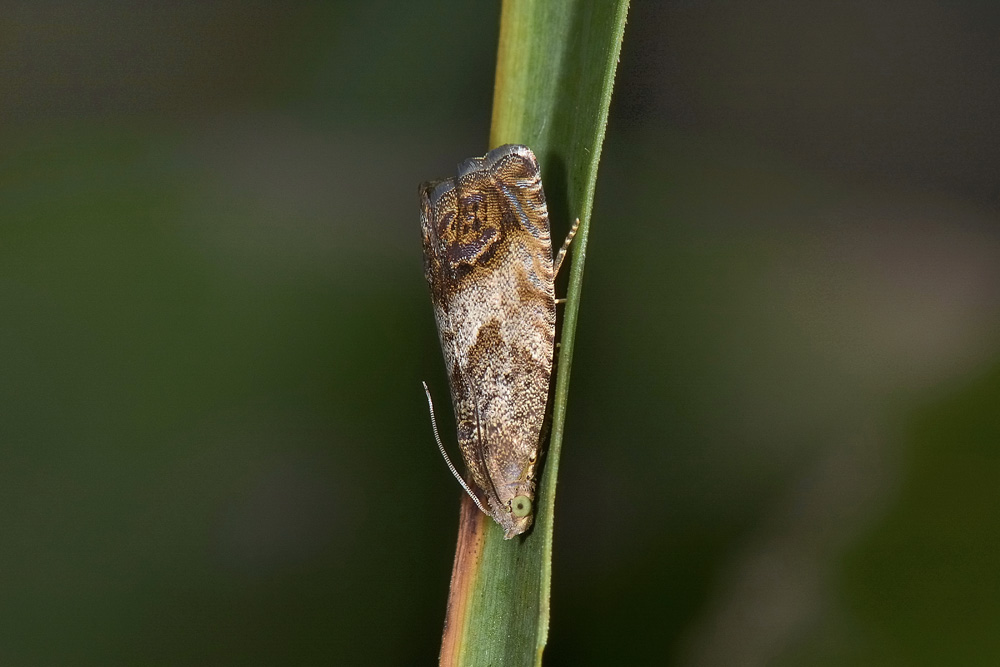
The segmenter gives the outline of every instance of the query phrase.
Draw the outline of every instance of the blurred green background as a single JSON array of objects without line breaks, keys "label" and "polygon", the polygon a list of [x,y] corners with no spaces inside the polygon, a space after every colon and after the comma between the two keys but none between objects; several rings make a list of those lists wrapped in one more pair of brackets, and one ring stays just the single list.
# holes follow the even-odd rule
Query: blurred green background
[{"label": "blurred green background", "polygon": [[[486,152],[499,10],[498,3],[7,3],[0,8],[0,665],[430,664],[438,652],[461,493],[434,447],[420,380],[448,394],[420,257],[415,188],[420,181],[450,174],[461,159]],[[597,190],[557,507],[549,665],[1000,665],[1000,4],[930,0],[923,2],[633,3]],[[443,434],[454,443],[451,416],[442,408]]]}]

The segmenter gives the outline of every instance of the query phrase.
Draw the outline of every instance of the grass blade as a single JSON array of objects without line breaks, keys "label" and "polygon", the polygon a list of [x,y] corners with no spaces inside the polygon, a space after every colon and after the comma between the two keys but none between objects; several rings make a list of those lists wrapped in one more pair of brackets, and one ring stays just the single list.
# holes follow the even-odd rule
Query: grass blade
[{"label": "grass blade", "polygon": [[[628,5],[627,0],[505,0],[502,9],[490,147],[512,142],[528,145],[539,159],[551,220],[567,231],[571,220],[580,217],[581,224],[573,245],[567,299],[562,316],[550,442],[538,494],[534,529],[525,537],[505,541],[500,527],[476,509],[469,499],[464,497],[441,655],[441,665],[540,665],[548,631],[554,497],[564,427],[569,381],[590,219],[599,159]],[[552,238],[557,246],[562,239],[557,226]]]}]

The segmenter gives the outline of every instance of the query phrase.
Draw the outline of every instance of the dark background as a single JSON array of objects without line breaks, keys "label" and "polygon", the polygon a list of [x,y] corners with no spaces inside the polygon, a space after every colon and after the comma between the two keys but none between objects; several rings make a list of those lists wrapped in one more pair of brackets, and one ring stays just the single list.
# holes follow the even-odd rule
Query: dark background
[{"label": "dark background", "polygon": [[[436,660],[461,494],[433,445],[420,379],[444,397],[446,385],[421,263],[415,191],[419,181],[450,174],[459,160],[486,152],[499,5],[457,2],[427,3],[6,3],[0,9],[0,664],[13,665],[429,664]],[[595,203],[557,507],[549,665],[993,665],[1000,662],[1000,14],[995,2],[634,2],[625,38]],[[445,439],[454,442],[447,408],[441,409]]]}]

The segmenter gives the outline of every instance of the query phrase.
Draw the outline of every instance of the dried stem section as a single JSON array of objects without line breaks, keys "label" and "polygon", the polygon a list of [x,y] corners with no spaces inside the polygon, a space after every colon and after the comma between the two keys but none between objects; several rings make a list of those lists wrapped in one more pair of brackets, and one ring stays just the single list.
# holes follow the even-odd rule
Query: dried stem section
[{"label": "dried stem section", "polygon": [[477,508],[467,494],[462,494],[458,538],[453,566],[442,644],[439,661],[442,666],[457,666],[462,664],[463,639],[469,619],[468,612],[475,585],[484,545],[486,522],[491,520]]}]

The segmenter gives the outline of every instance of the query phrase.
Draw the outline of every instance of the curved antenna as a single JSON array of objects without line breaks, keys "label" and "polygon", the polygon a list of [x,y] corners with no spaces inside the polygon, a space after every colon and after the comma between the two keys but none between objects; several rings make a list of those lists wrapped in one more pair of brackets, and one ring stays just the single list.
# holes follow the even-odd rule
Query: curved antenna
[{"label": "curved antenna", "polygon": [[478,443],[477,450],[483,471],[493,490],[497,502],[501,502],[500,497],[485,459],[485,446],[483,442],[481,427],[481,423],[478,406],[478,399],[473,402],[476,420],[476,431]]},{"label": "curved antenna", "polygon": [[428,388],[426,382],[422,382],[427,399],[429,407],[433,433],[438,447],[449,469],[459,483],[480,510],[485,514],[489,514],[486,510],[452,463],[441,441],[436,423],[432,399]]}]

